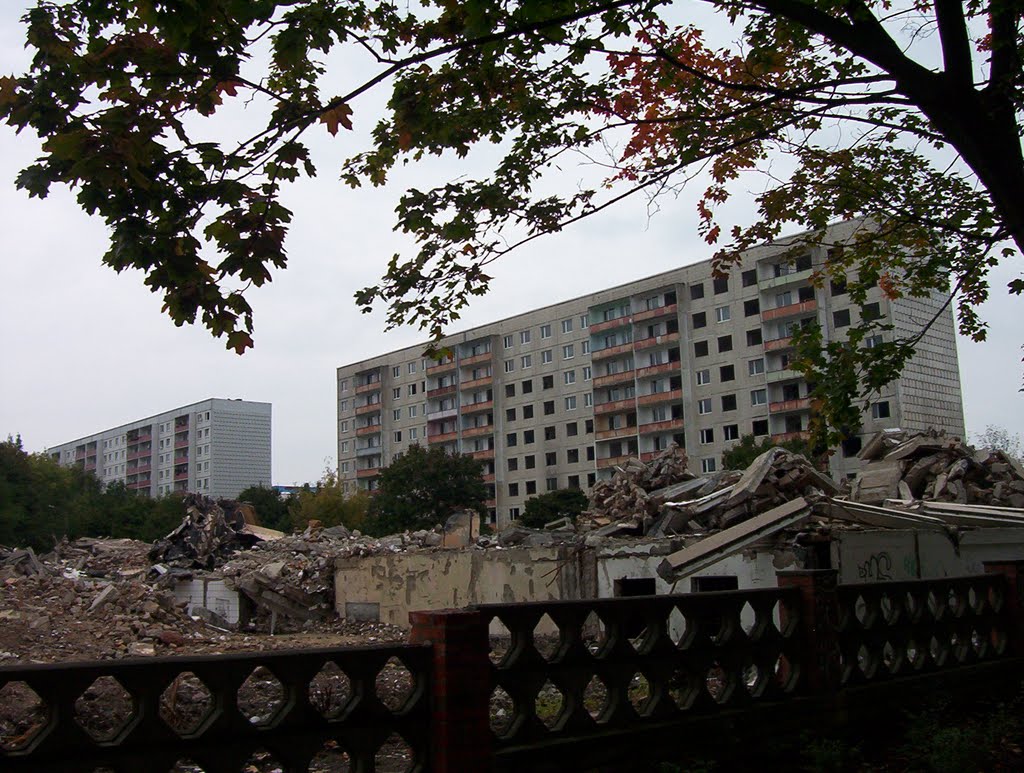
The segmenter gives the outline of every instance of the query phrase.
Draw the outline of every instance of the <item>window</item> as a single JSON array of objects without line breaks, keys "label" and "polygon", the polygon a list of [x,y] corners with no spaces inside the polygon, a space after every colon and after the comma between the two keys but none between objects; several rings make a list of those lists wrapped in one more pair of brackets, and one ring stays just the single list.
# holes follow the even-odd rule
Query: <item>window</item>
[{"label": "window", "polygon": [[[528,380],[524,380],[522,383],[522,394],[528,394],[533,392],[532,384],[532,379]],[[514,392],[514,386],[513,388],[513,394]]]},{"label": "window", "polygon": [[873,348],[882,344],[883,340],[882,336],[877,334],[868,337],[864,339],[864,344],[866,348]]},{"label": "window", "polygon": [[392,370],[392,374],[394,378],[399,378],[401,373],[400,366],[395,365],[397,366],[393,366]]},{"label": "window", "polygon": [[573,370],[563,372],[563,381],[565,385],[575,384],[576,380],[576,374],[574,370]]},{"label": "window", "polygon": [[349,389],[349,383],[348,379],[344,379],[339,382],[339,392],[347,392]]},{"label": "window", "polygon": [[580,489],[580,479],[578,475],[570,475],[567,479],[567,487],[570,489]]},{"label": "window", "polygon": [[399,443],[402,441],[402,432],[400,431],[395,431],[394,434],[394,442]]},{"label": "window", "polygon": [[735,380],[735,369],[734,365],[726,365],[720,367],[720,382],[726,382]]},{"label": "window", "polygon": [[574,356],[574,344],[569,344],[564,346],[563,345],[562,355],[563,359],[572,359]]},{"label": "window", "polygon": [[507,384],[505,387],[505,396],[510,398],[515,396],[515,384]]},{"label": "window", "polygon": [[751,406],[761,406],[766,404],[767,402],[766,396],[767,394],[765,389],[760,389],[756,390],[752,390],[750,394],[751,396]]},{"label": "window", "polygon": [[412,405],[414,406],[409,406],[408,411],[408,418],[415,418],[418,413],[418,406]]},{"label": "window", "polygon": [[524,420],[532,419],[534,415],[534,407],[531,403],[527,405],[523,406],[523,411],[522,415]]},{"label": "window", "polygon": [[418,436],[418,428],[411,428],[409,431],[409,436],[410,440],[417,440]]},{"label": "window", "polygon": [[704,369],[696,371],[696,381],[697,385],[705,385],[710,384],[711,379],[710,376],[710,369]]},{"label": "window", "polygon": [[759,299],[755,298],[750,300],[744,301],[744,316],[747,317],[756,315],[760,313]]},{"label": "window", "polygon": [[723,431],[724,441],[739,440],[739,430],[738,425],[733,424],[723,426]]},{"label": "window", "polygon": [[861,316],[863,320],[872,321],[880,319],[882,315],[881,316],[880,304],[876,302],[863,305]]},{"label": "window", "polygon": [[557,456],[555,451],[545,453],[545,462],[546,466],[555,466],[557,463]]},{"label": "window", "polygon": [[506,411],[506,421],[512,422],[516,420],[516,408],[507,408]]},{"label": "window", "polygon": [[593,394],[590,392],[584,392],[584,403],[585,407],[593,407]]},{"label": "window", "polygon": [[728,277],[713,278],[713,286],[714,294],[723,294],[728,292]]},{"label": "window", "polygon": [[524,465],[525,469],[535,469],[535,455],[528,455],[524,457]]},{"label": "window", "polygon": [[705,312],[700,312],[692,314],[692,325],[693,329],[698,329],[706,327],[707,323],[706,314]]},{"label": "window", "polygon": [[544,437],[545,441],[556,440],[556,426],[548,426],[544,428]]},{"label": "window", "polygon": [[721,403],[723,412],[733,411],[737,409],[737,399],[735,394],[730,394],[721,396]]},{"label": "window", "polygon": [[704,288],[703,283],[698,283],[690,286],[690,296],[691,300],[696,300],[700,299],[704,297]]},{"label": "window", "polygon": [[748,375],[753,376],[763,374],[765,371],[765,365],[763,357],[748,361]]},{"label": "window", "polygon": [[525,330],[520,332],[519,336],[520,340],[520,344],[529,344],[531,340],[531,330]]},{"label": "window", "polygon": [[414,383],[407,386],[407,396],[413,396],[417,394],[418,388],[417,384]]},{"label": "window", "polygon": [[543,350],[541,353],[541,360],[542,364],[550,364],[553,360],[553,353],[551,349],[547,350]]},{"label": "window", "polygon": [[833,312],[833,324],[836,329],[850,325],[850,313],[849,309],[841,309]]},{"label": "window", "polygon": [[722,353],[731,351],[733,347],[732,342],[732,335],[727,335],[718,337],[717,342],[718,352]]},{"label": "window", "polygon": [[550,324],[545,324],[540,327],[540,338],[545,339],[550,338],[552,334]]},{"label": "window", "polygon": [[347,462],[342,462],[342,472],[347,474],[350,470],[350,462],[346,461]]},{"label": "window", "polygon": [[514,359],[509,359],[504,362],[504,372],[509,373],[514,372],[515,368],[515,364]]},{"label": "window", "polygon": [[694,343],[694,354],[697,358],[708,356],[709,352],[709,348],[708,341],[699,341]]},{"label": "window", "polygon": [[585,419],[585,434],[592,434],[594,430],[594,424],[593,419]]},{"label": "window", "polygon": [[535,441],[535,430],[525,430],[523,433],[523,440],[525,445],[533,444]]},{"label": "window", "polygon": [[589,316],[585,314],[579,317],[580,328],[585,329],[589,327]]},{"label": "window", "polygon": [[400,387],[395,387],[392,391],[393,399],[397,399],[396,400],[401,398],[401,391]]},{"label": "window", "polygon": [[516,507],[510,507],[508,511],[510,520],[517,520],[520,515],[520,508]]},{"label": "window", "polygon": [[578,436],[578,426],[577,422],[570,422],[566,424],[566,436],[569,437]]},{"label": "window", "polygon": [[554,387],[553,375],[545,375],[542,380],[542,390],[550,389]]},{"label": "window", "polygon": [[590,340],[585,340],[581,342],[581,354],[590,354]]},{"label": "window", "polygon": [[854,436],[843,440],[841,444],[844,457],[851,457],[859,453],[862,447],[862,439],[858,436]]},{"label": "window", "polygon": [[713,428],[706,428],[700,430],[699,437],[700,439],[700,443],[705,445],[714,443],[714,432]]},{"label": "window", "polygon": [[532,367],[532,355],[525,355],[521,357],[520,368],[525,369]]},{"label": "window", "polygon": [[890,418],[891,415],[890,410],[890,405],[888,401],[880,401],[882,402],[877,402],[872,405],[872,418],[877,419]]},{"label": "window", "polygon": [[757,282],[757,275],[756,268],[741,272],[742,287],[747,287],[755,285]]},{"label": "window", "polygon": [[543,404],[543,415],[553,415],[555,412],[555,405],[553,400],[551,401],[545,401]]},{"label": "window", "polygon": [[411,375],[416,372],[416,362],[409,362],[407,365],[407,373]]},{"label": "window", "polygon": [[761,328],[759,328],[746,331],[746,338],[747,346],[761,345],[763,341]]},{"label": "window", "polygon": [[570,317],[569,319],[562,320],[561,325],[561,329],[562,333],[568,333],[572,332],[573,328],[573,321]]},{"label": "window", "polygon": [[574,395],[565,398],[565,410],[577,410],[577,397]]},{"label": "window", "polygon": [[503,338],[503,347],[506,349],[513,347],[513,335],[505,335]]},{"label": "window", "polygon": [[519,483],[508,483],[508,493],[510,497],[517,497],[519,494]]},{"label": "window", "polygon": [[536,494],[537,487],[536,485],[536,481],[527,481],[525,485],[525,489],[527,496]]},{"label": "window", "polygon": [[349,429],[349,421],[347,420],[343,420],[340,424],[340,428],[341,432],[347,432]]},{"label": "window", "polygon": [[587,461],[594,461],[595,457],[595,446],[589,446],[586,450],[586,457]]},{"label": "window", "polygon": [[717,471],[717,460],[713,457],[701,458],[701,467],[702,473],[709,473]]},{"label": "window", "polygon": [[583,381],[590,381],[592,378],[592,370],[591,366],[584,366],[582,370],[583,370]]},{"label": "window", "polygon": [[546,479],[546,491],[552,491],[557,490],[558,486],[558,482],[557,477],[551,477]]},{"label": "window", "polygon": [[725,322],[731,320],[731,312],[729,306],[723,306],[715,308],[716,316],[716,321],[719,323]]},{"label": "window", "polygon": [[517,438],[517,433],[508,433],[506,436],[506,447],[513,447],[517,446],[518,436]]},{"label": "window", "polygon": [[830,293],[832,297],[844,295],[847,293],[847,280],[844,278],[835,278],[830,281]]},{"label": "window", "polygon": [[401,409],[394,409],[393,412],[393,420],[398,422],[401,418]]},{"label": "window", "polygon": [[711,398],[705,398],[698,401],[698,414],[703,415],[712,414],[712,402]]}]

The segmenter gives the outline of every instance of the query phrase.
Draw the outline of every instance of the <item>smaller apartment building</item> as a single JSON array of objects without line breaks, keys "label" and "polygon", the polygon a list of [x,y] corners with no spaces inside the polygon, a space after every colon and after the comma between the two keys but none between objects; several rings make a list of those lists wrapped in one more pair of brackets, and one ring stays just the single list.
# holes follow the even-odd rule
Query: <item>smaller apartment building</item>
[{"label": "smaller apartment building", "polygon": [[[708,260],[452,335],[441,342],[452,354],[440,362],[424,359],[420,345],[338,368],[338,476],[349,484],[372,490],[381,468],[412,443],[438,445],[482,459],[492,495],[491,520],[502,528],[517,517],[528,497],[558,488],[587,488],[628,458],[650,459],[674,441],[686,449],[695,473],[720,470],[722,453],[745,434],[782,440],[806,435],[811,411],[807,382],[789,366],[794,329],[815,320],[828,341],[838,339],[859,318],[842,282],[811,283],[832,249],[854,237],[856,223],[832,225],[821,246],[802,247],[800,235],[750,250],[728,276],[716,278]],[[856,473],[860,438],[890,426],[919,431],[933,426],[962,437],[964,426],[952,312],[946,308],[919,346],[919,352],[899,380],[874,397],[865,414],[861,432],[833,457],[832,472],[837,478]],[[941,298],[889,300],[875,289],[866,312],[893,326],[866,343],[916,333],[940,310]]]},{"label": "smaller apartment building", "polygon": [[158,496],[177,491],[199,492],[208,496],[233,498],[250,485],[271,485],[271,403],[211,398],[49,448],[47,452],[59,463],[92,472],[104,483],[121,482],[131,489]]}]

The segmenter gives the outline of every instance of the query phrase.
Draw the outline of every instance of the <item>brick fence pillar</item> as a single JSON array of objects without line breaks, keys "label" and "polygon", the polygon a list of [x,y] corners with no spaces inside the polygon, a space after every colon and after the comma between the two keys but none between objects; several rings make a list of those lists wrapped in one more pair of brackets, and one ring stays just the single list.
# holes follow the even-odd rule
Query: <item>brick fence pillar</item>
[{"label": "brick fence pillar", "polygon": [[1007,637],[1007,652],[1018,657],[1024,655],[1024,561],[984,561],[983,565],[986,573],[996,573],[1003,574],[1006,578],[1004,606],[1008,624]]},{"label": "brick fence pillar", "polygon": [[[836,592],[838,573],[835,569],[785,571],[776,573],[778,585],[783,588],[797,588],[799,592],[799,603],[797,628],[794,634],[800,642],[803,655],[800,665],[802,688],[815,693],[831,692],[837,690],[841,683],[841,665],[837,631],[839,616],[838,598]],[[783,625],[787,621],[783,611]]]},{"label": "brick fence pillar", "polygon": [[431,700],[431,724],[432,772],[439,773],[486,771],[493,768],[493,752],[489,713],[490,701],[490,670],[488,628],[479,612],[467,610],[410,611],[410,644],[431,643],[433,651],[433,684]]}]

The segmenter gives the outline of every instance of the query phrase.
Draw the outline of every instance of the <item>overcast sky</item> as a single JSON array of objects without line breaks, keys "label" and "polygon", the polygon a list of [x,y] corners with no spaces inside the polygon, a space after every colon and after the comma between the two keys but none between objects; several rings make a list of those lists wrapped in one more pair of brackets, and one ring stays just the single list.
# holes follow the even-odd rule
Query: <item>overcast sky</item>
[{"label": "overcast sky", "polygon": [[[14,187],[14,176],[39,153],[38,140],[0,125],[0,326],[3,354],[0,369],[0,434],[19,434],[30,452],[208,397],[242,398],[273,403],[273,482],[285,484],[317,479],[336,454],[335,368],[342,365],[424,340],[416,329],[384,332],[383,314],[362,315],[352,300],[353,291],[377,281],[392,253],[412,247],[408,239],[392,231],[395,204],[404,184],[429,185],[470,170],[439,160],[399,176],[386,189],[351,191],[336,180],[341,161],[376,120],[373,101],[355,104],[356,131],[332,138],[322,131],[313,141],[320,177],[293,185],[286,202],[296,214],[288,239],[289,269],[276,274],[273,283],[248,295],[256,313],[255,350],[239,357],[200,327],[176,328],[160,311],[160,299],[146,290],[139,272],[116,273],[99,263],[106,246],[106,227],[82,212],[67,189],[55,188],[46,200],[31,199]],[[456,329],[473,326],[710,257],[710,249],[696,236],[695,188],[661,204],[661,211],[649,219],[643,202],[621,206],[561,234],[536,241],[494,268],[491,293],[473,303]],[[993,274],[994,297],[982,310],[991,327],[990,341],[980,345],[961,340],[959,348],[968,432],[980,432],[990,423],[1024,435],[1024,395],[1017,391],[1021,384],[1022,302],[1006,296],[1005,283],[1021,273],[1020,259]],[[19,20],[22,2],[0,5],[0,74],[18,72],[27,62]],[[575,186],[581,173],[565,169],[565,184]]]}]

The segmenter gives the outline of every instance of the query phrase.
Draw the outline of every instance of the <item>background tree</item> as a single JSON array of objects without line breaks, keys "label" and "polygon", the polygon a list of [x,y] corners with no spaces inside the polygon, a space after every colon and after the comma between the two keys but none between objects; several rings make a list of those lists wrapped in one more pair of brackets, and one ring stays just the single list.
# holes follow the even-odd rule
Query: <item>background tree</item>
[{"label": "background tree", "polygon": [[815,454],[810,441],[796,438],[779,442],[774,441],[769,437],[764,437],[759,440],[756,436],[749,434],[741,437],[739,441],[722,454],[722,460],[723,468],[727,470],[744,470],[761,454],[773,447],[780,447],[803,456],[812,462],[822,454]]},{"label": "background tree", "polygon": [[996,425],[987,425],[984,432],[975,434],[972,443],[979,448],[999,450],[1020,461],[1024,459],[1024,447],[1019,434],[1011,433],[1004,428]]},{"label": "background tree", "polygon": [[[383,185],[396,165],[431,154],[465,156],[478,144],[496,145],[498,160],[483,175],[462,174],[429,190],[408,190],[398,206],[398,227],[416,237],[417,253],[393,258],[381,284],[356,293],[360,305],[388,304],[390,324],[417,323],[438,337],[472,296],[486,292],[488,265],[525,242],[596,214],[626,197],[673,193],[703,170],[707,183],[697,202],[703,231],[725,273],[742,249],[796,227],[820,243],[829,220],[860,217],[873,226],[840,243],[823,244],[829,256],[817,277],[849,275],[850,300],[863,305],[868,290],[879,285],[890,298],[942,295],[957,305],[961,332],[980,341],[987,331],[975,308],[989,296],[988,270],[1024,242],[1024,157],[1021,150],[1022,4],[1005,0],[940,0],[895,6],[882,0],[708,0],[729,28],[729,45],[716,45],[694,25],[680,24],[686,5],[665,0],[436,0],[420,6],[365,0],[334,4],[313,0],[198,0],[173,7],[131,0],[42,2],[27,15],[27,40],[35,55],[27,74],[0,79],[0,116],[17,129],[32,128],[45,139],[43,157],[20,174],[17,185],[40,197],[56,182],[75,186],[80,204],[108,223],[112,245],[103,260],[116,269],[139,268],[176,323],[201,321],[239,353],[251,345],[252,311],[243,290],[264,284],[285,262],[284,238],[291,214],[281,203],[282,185],[317,170],[302,136],[315,125],[333,134],[353,128],[354,99],[374,88],[390,88],[390,99],[367,150],[348,159],[342,177],[350,185]],[[817,432],[833,442],[860,421],[859,401],[897,377],[920,339],[887,337],[882,346],[861,346],[878,323],[869,319],[851,327],[845,339],[826,343],[814,327],[797,334],[801,369],[815,386]],[[230,97],[261,111],[253,134],[221,143],[205,121]],[[366,56],[372,75],[324,95],[328,56],[340,45]],[[551,193],[573,151],[608,168],[607,178]],[[758,190],[754,223],[723,223],[718,212],[736,191]],[[1024,279],[1015,279],[1009,292],[1024,293]],[[270,63],[260,56],[269,40]]]},{"label": "background tree", "polygon": [[577,516],[587,508],[588,502],[586,495],[580,489],[559,489],[526,499],[523,513],[519,519],[517,524],[530,528],[541,528],[546,524],[564,517],[568,517],[574,522]]},{"label": "background tree", "polygon": [[378,488],[371,500],[370,517],[366,526],[373,534],[382,535],[406,530],[429,529],[438,524],[443,524],[455,511],[474,510],[482,516],[486,513],[486,503],[488,492],[483,480],[483,464],[467,455],[450,453],[437,446],[425,448],[417,444],[411,446],[381,471]]},{"label": "background tree", "polygon": [[315,487],[305,485],[288,499],[289,518],[292,531],[304,531],[312,519],[318,521],[325,527],[341,525],[351,529],[365,530],[370,501],[369,496],[363,492],[347,492],[335,472],[328,467]]},{"label": "background tree", "polygon": [[291,526],[288,503],[275,488],[260,485],[249,487],[239,493],[237,500],[252,505],[262,526],[273,529],[285,531],[289,530]]}]

